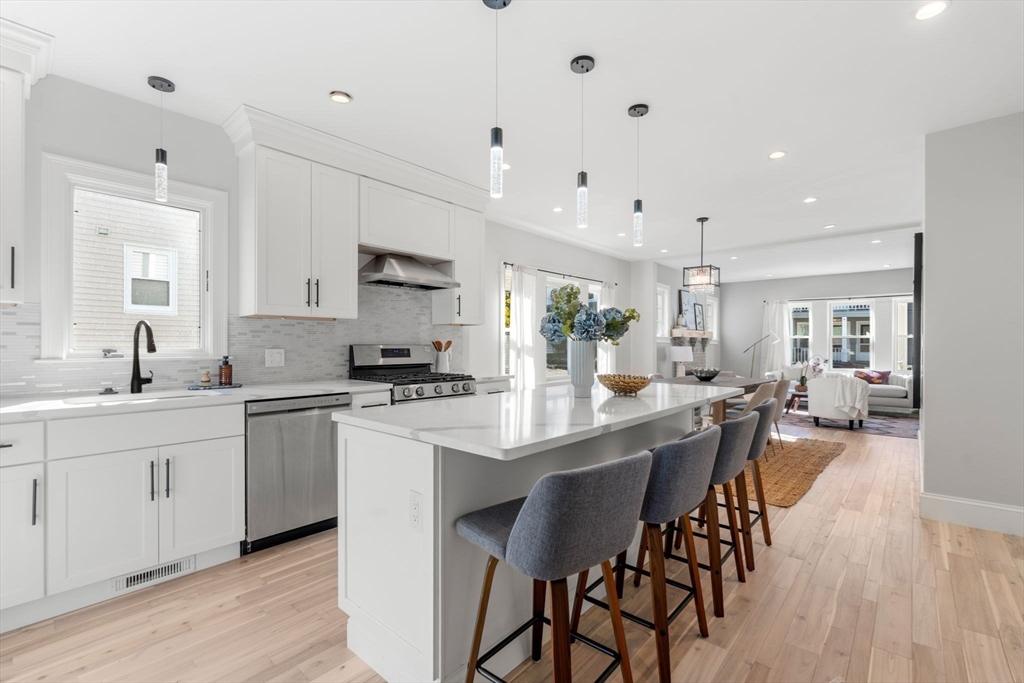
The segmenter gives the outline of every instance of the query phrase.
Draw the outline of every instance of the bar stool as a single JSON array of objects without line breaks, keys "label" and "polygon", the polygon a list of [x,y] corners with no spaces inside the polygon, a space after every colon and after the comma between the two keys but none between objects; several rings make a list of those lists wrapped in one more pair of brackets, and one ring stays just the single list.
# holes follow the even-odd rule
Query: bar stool
[{"label": "bar stool", "polygon": [[[624,683],[632,683],[627,646],[609,558],[625,550],[633,540],[653,457],[646,452],[587,468],[547,474],[538,481],[528,496],[469,513],[456,520],[456,533],[489,553],[466,677],[467,683],[472,683],[476,671],[494,683],[504,683],[497,675],[484,668],[485,663],[532,626],[532,660],[540,660],[543,624],[552,628],[554,682],[569,683],[572,679],[570,641],[573,637],[613,659],[597,680],[601,683],[619,666]],[[483,655],[479,652],[494,571],[500,559],[533,579],[533,617]],[[600,563],[609,596],[612,624],[618,653],[570,629],[567,578]],[[546,583],[550,583],[552,599],[550,620],[544,616]]]},{"label": "bar stool", "polygon": [[[717,455],[721,434],[719,427],[715,426],[700,432],[693,432],[682,440],[658,447],[653,453],[651,472],[639,518],[645,527],[636,566],[621,563],[616,565],[615,571],[628,569],[634,572],[634,584],[639,586],[641,576],[650,576],[654,623],[623,610],[623,617],[655,631],[660,683],[670,683],[671,669],[668,627],[690,602],[694,600],[701,636],[708,637],[708,629],[699,574],[693,533],[688,514],[704,503]],[[691,582],[689,586],[666,577],[665,562],[666,557],[688,563]],[[589,595],[601,582],[596,581],[584,590],[578,590],[573,612],[573,630],[577,628],[582,598],[607,610],[609,605]],[[667,533],[678,532],[686,541],[687,555],[685,559],[671,553],[671,544],[662,545],[663,524],[667,525]],[[667,584],[686,592],[686,596],[669,614],[666,589]],[[643,570],[645,550],[650,547],[650,571]],[[580,587],[586,580],[586,570],[580,576]],[[680,528],[674,524],[676,518],[683,520]]]},{"label": "bar stool", "polygon": [[[742,535],[746,567],[750,572],[755,570],[754,552],[751,526],[761,520],[766,543],[770,545],[770,533],[768,529],[758,459],[764,455],[767,445],[767,441],[771,439],[771,429],[778,403],[776,398],[768,398],[750,410],[759,417],[747,457],[751,465],[758,505],[758,510],[751,510],[749,506],[746,479],[746,466],[742,468],[735,479],[738,512]],[[733,503],[730,499],[724,503],[719,503],[720,508]]]}]

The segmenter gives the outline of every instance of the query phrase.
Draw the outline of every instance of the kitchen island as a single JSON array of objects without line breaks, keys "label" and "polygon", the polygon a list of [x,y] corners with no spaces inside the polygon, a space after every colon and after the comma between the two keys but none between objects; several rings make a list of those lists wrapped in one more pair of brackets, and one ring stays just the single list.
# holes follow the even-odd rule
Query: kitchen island
[{"label": "kitchen island", "polygon": [[[634,397],[617,397],[597,386],[590,399],[574,399],[570,385],[515,392],[334,413],[338,428],[339,467],[339,607],[349,615],[348,646],[388,681],[463,680],[487,554],[457,536],[454,521],[464,513],[526,495],[543,474],[597,464],[643,451],[676,439],[695,428],[694,409],[743,393],[739,389],[708,386],[653,384]],[[495,576],[483,639],[484,651],[531,617],[532,581],[501,563]],[[488,662],[488,667],[503,676],[529,655],[528,640],[525,636]]]}]

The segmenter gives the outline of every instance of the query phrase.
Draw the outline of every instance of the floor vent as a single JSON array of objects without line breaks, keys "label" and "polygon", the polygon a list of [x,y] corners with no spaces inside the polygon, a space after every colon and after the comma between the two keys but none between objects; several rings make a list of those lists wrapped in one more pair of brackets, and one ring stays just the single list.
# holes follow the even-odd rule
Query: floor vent
[{"label": "floor vent", "polygon": [[114,580],[114,592],[121,592],[147,585],[155,584],[174,577],[195,571],[195,556],[190,557],[168,563],[149,569],[119,578]]}]

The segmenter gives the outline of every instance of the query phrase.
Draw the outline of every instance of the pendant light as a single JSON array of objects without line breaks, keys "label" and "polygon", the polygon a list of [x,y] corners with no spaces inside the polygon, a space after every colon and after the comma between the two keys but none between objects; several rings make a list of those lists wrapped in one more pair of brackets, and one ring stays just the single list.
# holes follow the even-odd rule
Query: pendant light
[{"label": "pendant light", "polygon": [[496,10],[495,18],[495,126],[490,131],[490,163],[489,174],[490,180],[489,185],[491,197],[497,199],[503,196],[503,131],[498,125],[498,26],[497,11],[506,8],[512,0],[483,0],[484,4],[491,9]]},{"label": "pendant light", "polygon": [[147,79],[150,86],[161,93],[160,102],[160,147],[156,148],[155,161],[155,200],[159,202],[166,202],[168,198],[168,179],[167,152],[163,148],[163,102],[163,93],[171,93],[175,91],[175,84],[168,79],[157,76],[152,76]]},{"label": "pendant light", "polygon": [[704,225],[709,219],[705,217],[701,217],[697,219],[701,226],[700,265],[695,267],[687,267],[683,269],[683,286],[693,294],[713,294],[720,283],[720,269],[712,265],[705,265],[703,259]]},{"label": "pendant light", "polygon": [[[581,159],[580,170],[577,177],[577,186],[576,219],[578,228],[586,228],[588,224],[588,177],[583,165],[584,155],[584,82],[585,78],[581,78]],[[584,76],[595,68],[595,61],[591,56],[582,55],[574,58],[570,63],[571,70],[575,73]]]},{"label": "pendant light", "polygon": [[645,104],[636,104],[628,108],[628,115],[637,119],[637,199],[635,199],[633,209],[633,243],[635,247],[640,247],[643,243],[643,224],[642,201],[639,197],[640,193],[640,119],[649,112],[649,106]]}]

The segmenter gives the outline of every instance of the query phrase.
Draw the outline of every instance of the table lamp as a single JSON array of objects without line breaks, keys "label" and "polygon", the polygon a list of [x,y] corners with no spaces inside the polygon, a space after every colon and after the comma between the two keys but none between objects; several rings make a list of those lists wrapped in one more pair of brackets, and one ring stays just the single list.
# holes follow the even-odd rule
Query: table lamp
[{"label": "table lamp", "polygon": [[688,346],[678,346],[674,345],[669,347],[669,359],[673,364],[672,369],[674,377],[676,374],[675,367],[675,363],[690,362],[694,360],[692,347]]}]

